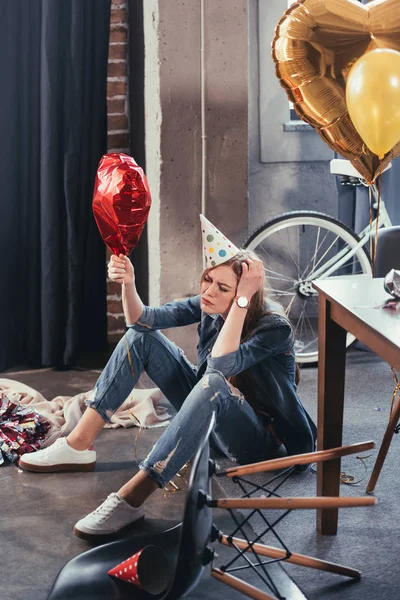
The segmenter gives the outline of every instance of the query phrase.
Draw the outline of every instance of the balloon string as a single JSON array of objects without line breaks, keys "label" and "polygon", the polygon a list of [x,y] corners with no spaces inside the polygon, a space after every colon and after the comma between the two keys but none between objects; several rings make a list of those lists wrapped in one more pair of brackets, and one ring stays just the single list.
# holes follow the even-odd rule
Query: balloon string
[{"label": "balloon string", "polygon": [[373,217],[372,210],[372,190],[371,186],[368,186],[369,202],[369,224],[370,228],[369,245],[369,250],[372,263],[373,265],[374,261],[373,251],[372,230]]},{"label": "balloon string", "polygon": [[[365,479],[368,474],[367,466],[365,461],[373,455],[371,454],[367,455],[361,456],[356,455],[355,458],[360,461],[363,466],[364,470],[364,476],[356,480],[354,476],[350,474],[343,471],[340,472],[340,482],[347,485],[356,485],[360,483]],[[312,472],[317,473],[317,466],[315,462],[310,467]]]},{"label": "balloon string", "polygon": [[376,222],[376,226],[374,243],[373,262],[373,276],[375,276],[376,271],[377,249],[378,242],[379,220],[380,212],[381,190],[381,177],[379,177],[378,180],[378,199],[377,203]]},{"label": "balloon string", "polygon": [[[364,480],[367,473],[367,467],[364,461],[372,456],[372,454],[365,456],[356,456],[356,458],[360,460],[364,467],[365,473],[364,477],[357,480],[351,475],[344,472],[340,472],[340,482],[349,485],[355,485],[362,482]],[[400,383],[397,375],[393,367],[390,367],[394,379],[396,384],[392,394],[390,411],[389,420],[390,421],[393,411],[396,398],[397,395],[400,394]],[[399,426],[397,425],[395,429],[395,433],[399,433]],[[311,470],[314,470],[312,471],[316,472],[316,468]]]},{"label": "balloon string", "polygon": [[393,410],[396,397],[400,392],[400,383],[393,367],[391,367],[391,371],[393,375],[396,384],[392,395],[391,406],[389,420],[390,420]]},{"label": "balloon string", "polygon": [[364,468],[364,476],[357,480],[356,480],[354,476],[345,472],[340,472],[340,482],[347,485],[356,485],[360,483],[365,479],[368,474],[367,464],[366,466],[365,460],[371,457],[373,455],[371,454],[364,456],[356,456],[356,459],[361,462]]},{"label": "balloon string", "polygon": [[[360,460],[364,467],[365,473],[364,477],[357,480],[351,475],[344,472],[340,472],[340,482],[349,485],[355,485],[362,482],[367,474],[367,467],[364,461],[372,456],[372,454],[365,456],[356,456],[357,459]],[[393,367],[391,367],[391,371],[396,384],[392,395],[390,412],[389,419],[389,423],[391,418],[397,394],[400,394],[400,383],[396,373]],[[394,431],[398,434],[398,425]]]},{"label": "balloon string", "polygon": [[[142,430],[142,425],[138,417],[133,413],[131,409],[128,412],[132,419],[136,421],[139,425],[139,430],[136,435],[135,437],[134,444],[134,458],[136,462],[137,460],[137,444],[138,438]],[[130,351],[128,343],[126,336],[125,337],[125,341],[127,352],[128,359],[133,379],[134,379],[135,375],[133,364],[131,358]]]},{"label": "balloon string", "polygon": [[[178,491],[182,491],[184,488],[179,487],[173,480],[170,480],[164,488],[164,498],[168,496],[169,495],[174,494]],[[185,482],[184,478],[186,474],[189,467],[190,461],[188,461],[179,471],[176,476],[183,479],[184,482]]]}]

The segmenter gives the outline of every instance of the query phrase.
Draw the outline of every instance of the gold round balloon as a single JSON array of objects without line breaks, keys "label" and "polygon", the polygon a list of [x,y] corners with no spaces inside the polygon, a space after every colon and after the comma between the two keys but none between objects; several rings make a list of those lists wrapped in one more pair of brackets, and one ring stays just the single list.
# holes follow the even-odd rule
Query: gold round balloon
[{"label": "gold round balloon", "polygon": [[[299,116],[314,127],[324,141],[336,152],[350,161],[368,183],[373,183],[378,175],[384,170],[391,160],[400,154],[400,142],[396,143],[381,157],[369,148],[356,129],[350,117],[346,101],[346,86],[350,71],[356,61],[373,50],[382,48],[400,51],[400,0],[375,0],[364,6],[356,0],[299,0],[284,13],[276,28],[272,46],[272,55],[276,68],[276,74]],[[361,99],[360,105],[356,112],[364,110]]]},{"label": "gold round balloon", "polygon": [[366,53],[353,65],[348,76],[346,90],[346,101],[348,110],[354,126],[369,149],[381,158],[395,146],[400,140],[400,52],[392,49],[379,48]]}]

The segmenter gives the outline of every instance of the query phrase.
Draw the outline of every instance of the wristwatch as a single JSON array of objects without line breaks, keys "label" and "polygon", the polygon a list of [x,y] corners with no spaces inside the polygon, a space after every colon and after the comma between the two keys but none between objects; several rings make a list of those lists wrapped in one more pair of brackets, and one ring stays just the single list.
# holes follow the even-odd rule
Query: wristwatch
[{"label": "wristwatch", "polygon": [[248,308],[250,303],[249,299],[245,296],[236,296],[235,298],[237,305],[241,308]]}]

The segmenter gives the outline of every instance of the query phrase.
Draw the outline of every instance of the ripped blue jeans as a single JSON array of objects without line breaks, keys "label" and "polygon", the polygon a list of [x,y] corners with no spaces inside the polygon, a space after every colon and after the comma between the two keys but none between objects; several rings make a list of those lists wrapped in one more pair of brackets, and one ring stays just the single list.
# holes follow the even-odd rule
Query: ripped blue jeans
[{"label": "ripped blue jeans", "polygon": [[[140,463],[139,468],[146,471],[161,487],[165,486],[194,455],[204,434],[212,412],[216,412],[216,423],[213,436],[219,448],[227,455],[244,464],[265,460],[275,456],[278,445],[269,430],[242,395],[240,391],[233,387],[220,372],[208,367],[202,378],[198,381],[196,369],[187,359],[178,347],[158,331],[139,332],[129,329],[114,351],[97,382],[91,397],[85,403],[97,411],[106,422],[125,400],[144,370],[176,409],[176,414],[147,457]],[[127,342],[129,347],[131,366],[127,351]]]}]

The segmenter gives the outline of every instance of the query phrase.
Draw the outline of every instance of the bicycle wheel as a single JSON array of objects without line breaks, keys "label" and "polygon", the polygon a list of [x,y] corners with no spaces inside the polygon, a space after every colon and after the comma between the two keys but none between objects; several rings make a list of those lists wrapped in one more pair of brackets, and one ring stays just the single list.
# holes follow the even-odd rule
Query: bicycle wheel
[{"label": "bicycle wheel", "polygon": [[[296,360],[300,363],[316,362],[318,358],[318,294],[312,286],[312,282],[317,279],[341,275],[367,274],[373,276],[369,258],[362,246],[357,247],[360,237],[340,221],[328,215],[312,211],[293,211],[278,216],[270,220],[255,231],[245,240],[243,247],[255,251],[264,262],[269,288],[270,296],[282,305],[295,330],[295,346]],[[356,339],[348,333],[347,346]]]}]

